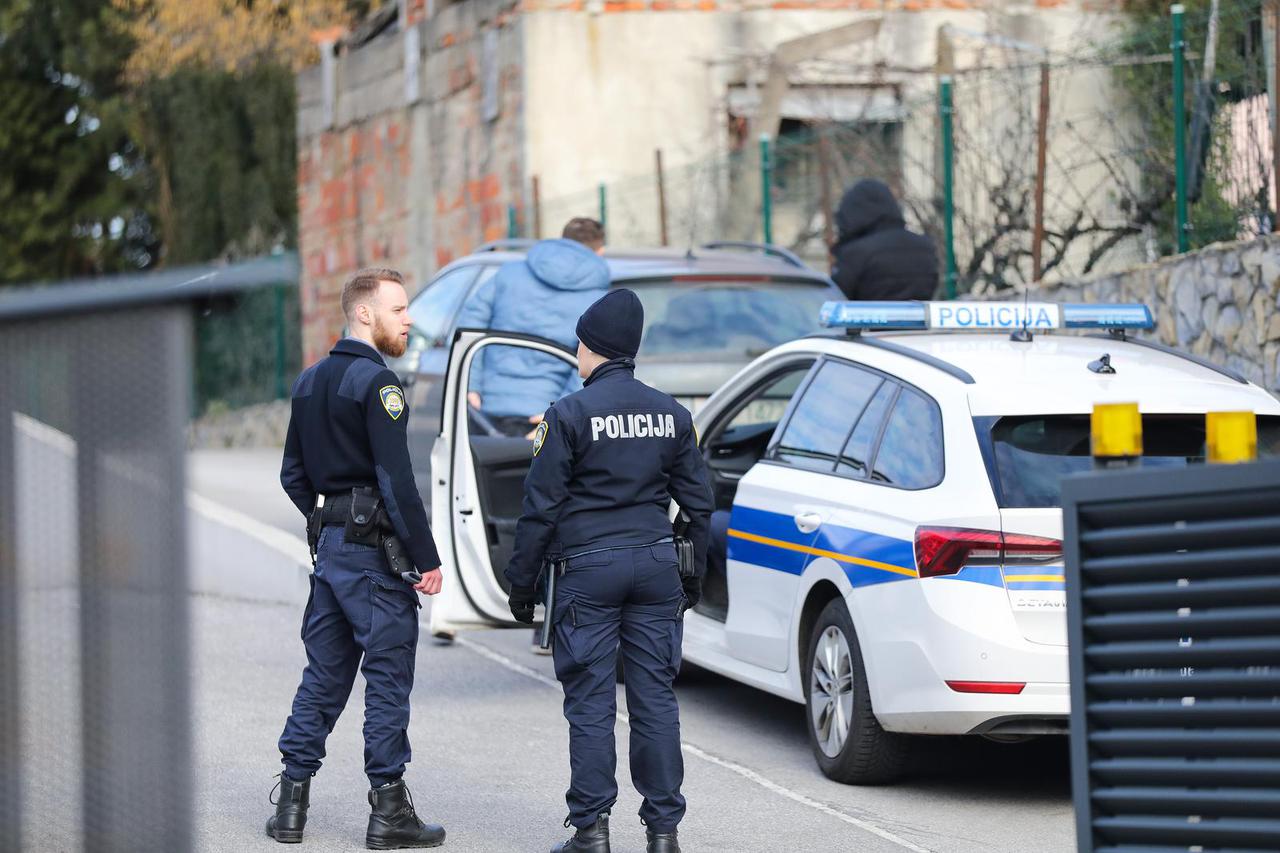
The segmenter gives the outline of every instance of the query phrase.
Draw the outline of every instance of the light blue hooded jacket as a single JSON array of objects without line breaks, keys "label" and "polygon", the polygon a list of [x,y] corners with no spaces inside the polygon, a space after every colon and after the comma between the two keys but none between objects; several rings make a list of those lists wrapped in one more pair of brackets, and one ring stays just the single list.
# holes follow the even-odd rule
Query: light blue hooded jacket
[{"label": "light blue hooded jacket", "polygon": [[[485,328],[540,336],[576,349],[575,325],[581,314],[607,291],[611,280],[607,264],[587,246],[569,239],[541,240],[528,250],[525,260],[507,263],[467,301],[458,318],[458,328]],[[493,346],[482,349],[472,373],[469,390],[480,393],[484,413],[503,416],[526,416],[543,413],[553,401],[581,387],[581,381],[571,366],[552,356],[509,347]]]}]

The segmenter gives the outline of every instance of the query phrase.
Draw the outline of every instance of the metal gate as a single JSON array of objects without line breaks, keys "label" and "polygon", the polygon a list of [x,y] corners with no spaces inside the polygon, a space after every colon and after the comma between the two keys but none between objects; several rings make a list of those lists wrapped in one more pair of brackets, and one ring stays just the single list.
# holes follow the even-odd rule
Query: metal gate
[{"label": "metal gate", "polygon": [[193,849],[192,766],[184,431],[191,411],[193,298],[296,280],[296,264],[287,256],[228,267],[213,267],[0,294],[0,851],[184,851]]},{"label": "metal gate", "polygon": [[1071,757],[1079,850],[1094,851],[1280,850],[1280,462],[1160,471],[1109,472],[1068,480],[1063,487],[1071,684]]}]

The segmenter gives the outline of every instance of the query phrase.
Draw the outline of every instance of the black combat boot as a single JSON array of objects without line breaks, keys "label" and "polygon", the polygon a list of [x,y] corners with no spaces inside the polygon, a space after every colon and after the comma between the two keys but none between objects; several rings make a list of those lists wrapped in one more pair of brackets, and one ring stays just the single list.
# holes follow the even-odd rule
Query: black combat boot
[{"label": "black combat boot", "polygon": [[674,829],[668,833],[657,833],[650,829],[646,829],[647,846],[646,853],[680,853],[681,849],[678,842],[677,833]]},{"label": "black combat boot", "polygon": [[281,843],[300,843],[303,838],[309,804],[310,776],[302,781],[294,781],[282,773],[279,778],[279,799],[272,801],[276,808],[276,813],[268,819],[266,826],[266,834]]},{"label": "black combat boot", "polygon": [[584,828],[577,829],[573,837],[552,849],[551,853],[610,853],[608,813],[599,814],[596,822],[592,825]]},{"label": "black combat boot", "polygon": [[370,790],[368,797],[372,810],[366,834],[366,845],[368,849],[381,850],[438,847],[445,841],[445,829],[439,825],[424,823],[416,814],[409,791],[402,779]]}]

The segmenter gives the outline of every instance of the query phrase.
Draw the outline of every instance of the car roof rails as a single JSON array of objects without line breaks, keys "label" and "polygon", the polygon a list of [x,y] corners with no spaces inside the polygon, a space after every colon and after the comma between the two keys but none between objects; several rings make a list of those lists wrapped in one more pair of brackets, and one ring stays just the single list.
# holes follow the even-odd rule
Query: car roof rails
[{"label": "car roof rails", "polygon": [[789,250],[773,244],[748,241],[719,240],[701,244],[700,248],[709,250],[724,249],[746,249],[777,257],[794,266],[809,269],[808,265],[797,255]]},{"label": "car roof rails", "polygon": [[537,241],[529,238],[506,238],[502,239],[486,242],[475,248],[472,253],[474,254],[487,252],[508,251],[521,251],[526,250],[533,246]]}]

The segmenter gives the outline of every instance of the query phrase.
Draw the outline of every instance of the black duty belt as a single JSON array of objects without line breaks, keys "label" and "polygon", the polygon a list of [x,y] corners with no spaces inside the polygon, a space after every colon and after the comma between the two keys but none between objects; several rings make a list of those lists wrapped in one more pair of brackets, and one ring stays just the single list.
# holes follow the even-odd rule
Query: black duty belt
[{"label": "black duty belt", "polygon": [[349,513],[352,501],[351,492],[346,492],[324,496],[324,502],[321,512],[321,525],[338,524],[345,524]]}]

